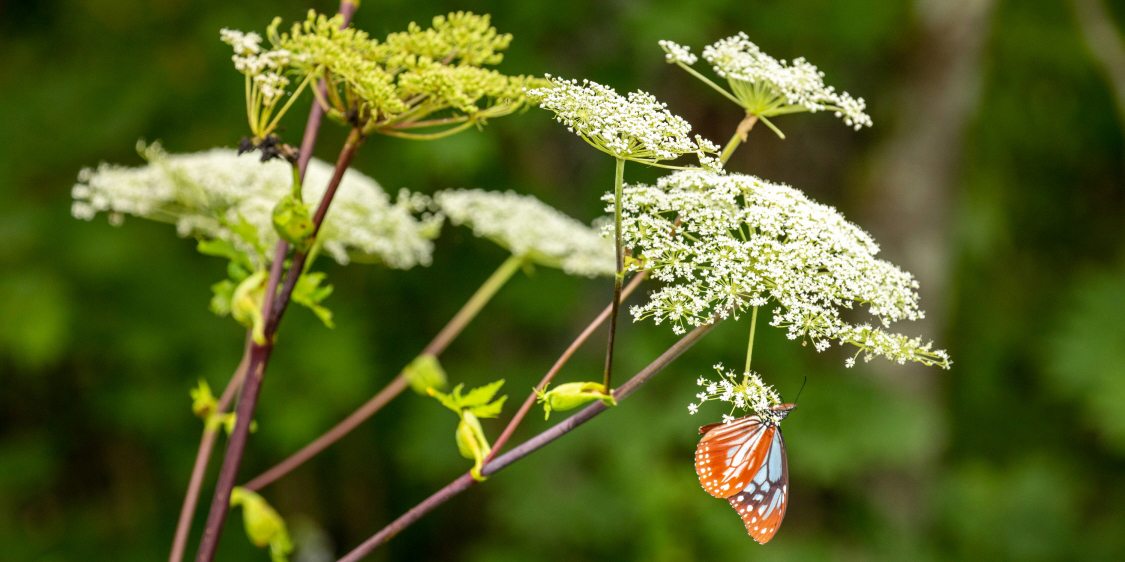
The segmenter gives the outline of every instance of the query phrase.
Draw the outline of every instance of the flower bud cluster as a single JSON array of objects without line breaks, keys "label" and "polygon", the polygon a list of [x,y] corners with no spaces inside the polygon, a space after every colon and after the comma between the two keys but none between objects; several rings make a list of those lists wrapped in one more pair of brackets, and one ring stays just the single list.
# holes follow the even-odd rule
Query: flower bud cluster
[{"label": "flower bud cluster", "polygon": [[716,156],[720,147],[697,135],[690,136],[691,125],[684,119],[671,113],[649,93],[638,91],[622,96],[610,87],[586,80],[581,81],[557,79],[547,76],[553,86],[529,90],[528,97],[542,107],[555,113],[557,121],[598,149],[617,158],[649,164],[675,159],[684,154],[696,154],[702,167],[721,170],[721,164]]},{"label": "flower bud cluster", "polygon": [[453,224],[470,227],[476,236],[488,238],[518,256],[544,266],[559,268],[568,274],[585,276],[610,275],[615,271],[615,254],[613,245],[598,229],[587,226],[529,195],[521,195],[514,192],[493,192],[477,189],[458,189],[438,192],[434,196],[434,202]]},{"label": "flower bud cluster", "polygon": [[[754,307],[777,303],[770,325],[786,328],[790,339],[811,340],[818,352],[827,349],[832,340],[857,346],[866,360],[879,355],[900,363],[911,361],[948,367],[949,355],[920,340],[885,331],[894,321],[922,319],[924,313],[918,307],[917,283],[910,274],[877,257],[878,247],[871,237],[832,208],[812,202],[798,190],[740,174],[721,175],[701,170],[685,170],[660,179],[657,185],[627,185],[623,193],[623,234],[626,247],[632,247],[636,258],[629,268],[647,270],[666,285],[652,294],[648,303],[631,308],[635,319],[652,318],[659,324],[667,319],[677,333],[684,333],[684,325],[698,326]],[[843,312],[861,306],[865,308],[878,326],[846,320]],[[612,202],[612,193],[603,198]]]}]

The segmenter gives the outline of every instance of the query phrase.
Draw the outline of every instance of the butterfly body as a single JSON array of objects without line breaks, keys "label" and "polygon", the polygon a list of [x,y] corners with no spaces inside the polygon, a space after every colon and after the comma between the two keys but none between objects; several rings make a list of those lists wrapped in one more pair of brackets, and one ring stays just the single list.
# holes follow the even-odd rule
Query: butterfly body
[{"label": "butterfly body", "polygon": [[713,496],[727,499],[742,519],[750,535],[758,542],[763,544],[769,541],[776,532],[784,516],[788,498],[788,471],[784,443],[778,422],[794,408],[795,404],[781,404],[759,414],[754,414],[725,423],[712,424],[700,428],[700,433],[704,435],[696,449],[696,470],[703,488]]}]

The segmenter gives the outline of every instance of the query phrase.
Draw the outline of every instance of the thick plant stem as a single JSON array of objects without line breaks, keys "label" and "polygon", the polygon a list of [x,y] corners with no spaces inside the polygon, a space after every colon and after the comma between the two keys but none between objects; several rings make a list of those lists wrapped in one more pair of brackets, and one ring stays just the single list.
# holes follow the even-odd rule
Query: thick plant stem
[{"label": "thick plant stem", "polygon": [[271,334],[267,334],[267,344],[253,343],[246,378],[243,384],[243,391],[237,407],[235,424],[229,440],[213,498],[207,522],[196,559],[197,562],[210,562],[214,558],[222,528],[229,510],[230,496],[245,447],[265,368],[272,350],[272,345],[269,341]]},{"label": "thick plant stem", "polygon": [[743,120],[739,124],[734,134],[728,143],[724,148],[720,156],[721,163],[725,164],[740,144],[746,141],[747,135],[759,118],[751,113],[747,113]]},{"label": "thick plant stem", "polygon": [[[340,559],[339,562],[357,562],[435,508],[471,486],[475,481],[470,473],[466,473],[401,516]],[[481,471],[484,476],[490,476],[541,448],[605,411],[609,407],[600,401],[596,401],[577,413],[486,464]],[[714,323],[695,328],[654,361],[619,388],[615,394],[615,400],[624,400],[638,388],[666,367],[676,358],[697,342],[713,328]]]},{"label": "thick plant stem", "polygon": [[[539,391],[543,391],[574,353],[588,338],[610,315],[612,311],[612,304],[604,309],[579,335],[570,345],[559,358],[535,388]],[[509,439],[534,404],[538,394],[534,389],[512,418],[499,437],[492,446],[491,450],[482,463],[486,464],[496,456]],[[646,274],[642,272],[629,283],[623,290],[621,299],[627,298],[645,278]]]},{"label": "thick plant stem", "polygon": [[624,274],[624,251],[622,237],[622,201],[623,175],[625,160],[619,157],[616,161],[615,178],[615,197],[614,202],[616,267],[614,282],[614,291],[607,347],[603,385],[605,393],[612,393],[611,382],[617,324],[619,312]]},{"label": "thick plant stem", "polygon": [[[257,491],[275,481],[318,454],[363,423],[409,386],[409,382],[404,373],[400,373],[390,383],[354,412],[327,432],[297,452],[242,486],[252,491]],[[505,261],[482,285],[424,350],[421,355],[439,356],[496,293],[524,263],[524,258],[513,256]]]},{"label": "thick plant stem", "polygon": [[752,311],[751,324],[748,347],[744,372],[744,381],[745,383],[749,376],[755,338],[756,322],[758,311],[758,307],[754,306]]},{"label": "thick plant stem", "polygon": [[[316,86],[317,92],[311,107],[298,157],[298,164],[302,180],[312,156],[324,114],[324,108],[315,100],[324,98],[326,94],[326,83],[322,78]],[[342,0],[338,11],[343,17],[343,22],[340,29],[344,29],[348,26],[353,15],[358,8],[358,1],[348,0]]]},{"label": "thick plant stem", "polygon": [[[195,511],[201,490],[203,481],[219,428],[205,425],[177,525],[169,560],[169,562],[181,562]],[[250,335],[248,331],[243,357],[223,392],[216,406],[216,414],[224,414],[229,406],[237,389],[242,383],[249,363],[250,343]]]}]

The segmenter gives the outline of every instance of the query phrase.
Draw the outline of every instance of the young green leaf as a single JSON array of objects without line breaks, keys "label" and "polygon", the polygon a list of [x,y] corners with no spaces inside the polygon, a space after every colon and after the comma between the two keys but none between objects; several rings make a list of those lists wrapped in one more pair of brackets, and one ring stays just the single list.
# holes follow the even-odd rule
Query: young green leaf
[{"label": "young green leaf", "polygon": [[230,498],[231,507],[241,506],[243,510],[244,525],[248,537],[253,544],[261,549],[269,546],[272,562],[282,562],[286,560],[293,547],[284,521],[274,508],[259,495],[242,487],[235,487],[232,491]]},{"label": "young green leaf", "polygon": [[295,286],[291,297],[293,301],[312,310],[328,328],[335,328],[332,319],[332,312],[327,308],[318,304],[332,293],[334,289],[332,285],[321,285],[327,275],[322,272],[302,274]]},{"label": "young green leaf", "polygon": [[539,402],[544,404],[545,419],[549,419],[549,415],[552,410],[559,411],[565,411],[578,407],[594,400],[600,399],[607,405],[614,406],[616,402],[611,393],[606,393],[603,383],[589,382],[565,383],[550,391],[535,390]]},{"label": "young green leaf", "polygon": [[403,375],[418,394],[426,394],[429,388],[443,388],[447,383],[446,374],[436,356],[427,353],[420,355],[403,369]]}]

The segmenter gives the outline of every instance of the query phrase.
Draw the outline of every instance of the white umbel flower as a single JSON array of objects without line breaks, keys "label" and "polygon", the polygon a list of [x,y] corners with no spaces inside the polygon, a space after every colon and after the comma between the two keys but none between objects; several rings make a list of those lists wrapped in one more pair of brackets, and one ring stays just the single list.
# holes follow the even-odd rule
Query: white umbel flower
[{"label": "white umbel flower", "polygon": [[476,236],[488,238],[519,257],[524,257],[538,264],[561,269],[568,274],[586,276],[611,275],[615,272],[613,244],[596,229],[589,227],[529,195],[521,195],[514,192],[491,192],[479,189],[457,189],[438,192],[434,196],[435,203],[453,224],[470,227]]},{"label": "white umbel flower", "polygon": [[[175,224],[181,236],[226,239],[262,262],[271,259],[277,236],[272,225],[272,211],[277,202],[292,189],[292,167],[277,160],[263,163],[249,156],[239,157],[235,150],[219,148],[193,154],[167,155],[155,144],[143,151],[150,164],[135,168],[106,164],[82,170],[72,192],[74,217],[90,220],[99,212],[107,212],[115,223],[123,213]],[[360,261],[381,261],[390,267],[402,269],[430,264],[433,245],[442,217],[426,215],[419,221],[413,214],[429,202],[409,193],[400,193],[398,202],[392,202],[376,181],[350,168],[345,174],[318,236],[325,252],[344,265],[353,259]],[[306,203],[315,204],[321,199],[334,167],[314,158],[308,166],[303,193]],[[248,240],[230,228],[244,220],[256,230],[257,240]]]},{"label": "white umbel flower", "polygon": [[[916,339],[885,331],[894,321],[921,319],[915,278],[892,264],[876,257],[879,248],[871,237],[832,208],[812,202],[798,190],[740,174],[722,175],[691,169],[662,178],[657,186],[639,185],[625,187],[623,202],[625,246],[632,247],[637,258],[631,268],[648,270],[651,276],[667,285],[652,294],[649,302],[631,309],[636,319],[651,317],[658,323],[668,320],[679,334],[685,325],[698,326],[754,306],[777,302],[771,325],[787,328],[789,339],[811,340],[818,352],[827,348],[831,340],[856,345],[867,360],[880,355],[897,362],[914,361],[948,368],[948,354]],[[841,318],[842,310],[863,306],[879,326],[852,323]]]},{"label": "white umbel flower", "polygon": [[722,166],[714,156],[719,150],[718,146],[697,135],[690,136],[691,126],[686,120],[671,113],[649,93],[638,91],[622,96],[610,87],[586,80],[581,81],[556,79],[549,76],[554,86],[550,88],[539,88],[528,91],[528,98],[543,108],[555,113],[557,121],[598,149],[618,158],[656,166],[661,161],[673,160],[684,154],[696,154],[702,167],[718,170]]},{"label": "white umbel flower", "polygon": [[682,63],[688,65],[692,65],[697,61],[697,57],[690,52],[690,47],[684,46],[671,41],[662,40],[657,42],[666,53],[666,61],[670,63]]},{"label": "white umbel flower", "polygon": [[806,111],[812,112],[831,110],[848,125],[857,129],[872,125],[871,118],[864,112],[866,105],[863,98],[854,98],[846,92],[837,92],[834,87],[825,85],[822,72],[803,58],[794,59],[791,64],[774,58],[761,51],[743,32],[735,36],[720,40],[704,49],[703,55],[718,75],[728,80],[733,93],[748,112],[766,118],[778,115]]}]

